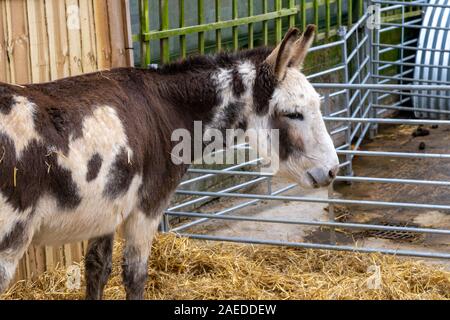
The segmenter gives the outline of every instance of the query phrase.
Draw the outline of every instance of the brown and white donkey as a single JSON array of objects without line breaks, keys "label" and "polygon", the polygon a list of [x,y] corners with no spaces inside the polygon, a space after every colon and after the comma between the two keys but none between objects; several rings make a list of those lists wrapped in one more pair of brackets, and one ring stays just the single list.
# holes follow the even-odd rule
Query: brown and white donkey
[{"label": "brown and white donkey", "polygon": [[113,236],[117,228],[122,224],[125,243],[123,262],[123,279],[128,299],[142,299],[147,275],[147,263],[153,238],[163,212],[171,196],[188,168],[188,164],[174,164],[170,157],[174,144],[170,136],[175,129],[183,128],[192,131],[195,121],[202,121],[206,126],[221,130],[228,128],[278,129],[280,142],[278,154],[280,161],[279,174],[287,175],[304,187],[316,187],[329,185],[338,171],[338,158],[321,116],[319,96],[299,69],[313,40],[315,27],[309,25],[302,36],[295,27],[289,30],[280,44],[274,49],[260,48],[234,53],[223,53],[213,56],[199,56],[151,70],[124,68],[72,77],[48,83],[19,86],[0,83],[0,293],[6,289],[24,252],[30,244],[56,245],[90,239],[86,260],[86,294],[88,299],[100,299],[111,270]]}]

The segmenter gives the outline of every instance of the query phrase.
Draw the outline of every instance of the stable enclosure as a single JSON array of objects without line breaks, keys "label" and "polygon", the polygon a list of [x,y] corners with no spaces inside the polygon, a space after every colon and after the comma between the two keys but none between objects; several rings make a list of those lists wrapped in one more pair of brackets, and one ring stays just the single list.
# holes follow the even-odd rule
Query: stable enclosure
[{"label": "stable enclosure", "polygon": [[[450,4],[445,1],[436,2],[418,1],[405,2],[373,0],[365,2],[365,8],[360,18],[349,28],[342,26],[338,29],[338,40],[311,48],[311,52],[327,54],[338,52],[339,61],[325,70],[317,70],[308,74],[308,78],[322,95],[324,114],[341,160],[341,171],[335,183],[337,189],[346,184],[381,185],[388,190],[411,188],[401,200],[381,191],[375,201],[372,194],[354,199],[350,191],[336,198],[331,187],[327,197],[284,195],[290,190],[296,188],[295,184],[278,184],[274,187],[271,174],[258,171],[261,159],[254,159],[223,168],[193,168],[189,170],[190,176],[180,186],[177,192],[182,200],[166,210],[162,226],[163,230],[198,239],[281,245],[310,248],[367,252],[381,252],[390,254],[450,259],[449,232],[448,225],[438,227],[431,221],[426,226],[412,225],[407,220],[402,224],[393,223],[399,215],[422,211],[432,214],[441,214],[448,220],[450,187],[448,162],[450,158],[448,140],[441,140],[440,153],[424,150],[419,145],[419,150],[406,150],[402,147],[383,149],[383,139],[380,140],[381,147],[375,150],[366,150],[364,141],[376,139],[379,131],[388,125],[392,128],[417,127],[411,134],[415,137],[426,136],[429,131],[425,126],[448,128],[450,121],[444,120],[448,114],[450,82],[442,76],[438,79],[431,77],[434,72],[447,75],[448,64],[432,63],[449,57],[449,48],[424,46],[423,29],[427,38],[441,38],[434,44],[445,43],[442,39],[448,32],[449,28],[436,22],[429,24],[430,16],[439,16],[448,11]],[[248,222],[254,223],[311,226],[326,230],[327,241],[288,241],[270,239],[270,230],[266,236],[254,237],[248,232],[236,232],[235,236],[220,235],[211,230],[231,221],[236,225]],[[257,204],[265,201],[320,203],[328,204],[327,219],[281,219],[274,215],[262,218],[243,210],[248,207],[259,208]],[[372,234],[395,235],[394,240],[413,235],[438,238],[439,245],[431,251],[425,243],[409,248],[391,248],[383,246],[362,246],[355,242],[342,244],[337,235],[344,230],[357,230]],[[380,160],[370,162],[372,167],[383,161],[403,161],[399,168],[413,162],[409,177],[402,176],[402,172],[382,172],[382,176],[354,174],[353,164],[367,157],[375,157]],[[353,217],[365,210],[378,209],[385,218],[383,223],[364,223],[340,219],[336,213],[343,206],[354,209]],[[226,177],[240,177],[232,186],[214,191],[198,189],[198,182],[221,176]],[[223,206],[204,210],[198,206],[219,198],[226,198]],[[215,228],[199,229],[201,224],[210,224],[215,221]],[[443,169],[437,174],[430,173],[439,166]],[[236,146],[237,150],[247,148],[246,144]],[[437,198],[432,196],[435,189],[441,195]],[[258,185],[257,192],[247,190]],[[414,112],[419,118],[411,117]]]},{"label": "stable enclosure", "polygon": [[[199,0],[195,1],[175,0],[0,0],[0,81],[11,83],[45,82],[68,76],[123,66],[152,67],[197,53],[211,53],[227,50],[237,50],[278,43],[287,29],[293,25],[303,29],[309,22],[319,26],[315,42],[303,70],[322,98],[322,111],[340,157],[341,171],[333,186],[324,191],[306,193],[294,184],[278,180],[260,170],[261,159],[247,159],[230,166],[195,166],[191,168],[163,218],[160,230],[196,239],[346,251],[377,252],[406,256],[427,257],[450,261],[450,136],[450,65],[450,0],[385,1],[381,0]],[[20,264],[16,279],[29,279],[62,266],[68,267],[81,261],[86,250],[86,242],[57,247],[30,247]],[[244,157],[248,155],[248,145],[235,146],[236,153]],[[282,233],[289,229],[284,237],[273,236],[273,230]],[[263,216],[259,214],[268,204],[272,206]],[[221,232],[228,226],[236,229],[232,232]],[[255,226],[262,229],[253,233]],[[304,210],[315,214],[302,214]]]}]

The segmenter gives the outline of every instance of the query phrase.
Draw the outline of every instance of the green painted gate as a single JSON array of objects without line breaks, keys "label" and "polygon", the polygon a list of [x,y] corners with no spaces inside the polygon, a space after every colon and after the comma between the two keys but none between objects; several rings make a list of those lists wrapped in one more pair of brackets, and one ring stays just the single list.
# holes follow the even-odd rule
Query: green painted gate
[{"label": "green painted gate", "polygon": [[322,41],[334,36],[342,25],[351,25],[362,13],[364,0],[207,0],[132,0],[132,4],[139,13],[139,22],[134,29],[133,39],[139,49],[136,59],[144,67],[152,63],[158,63],[165,62],[194,53],[214,52],[224,50],[234,50],[261,45],[275,44],[280,41],[284,32],[291,26],[296,26],[302,29],[308,24],[313,23],[320,27],[316,40]]}]

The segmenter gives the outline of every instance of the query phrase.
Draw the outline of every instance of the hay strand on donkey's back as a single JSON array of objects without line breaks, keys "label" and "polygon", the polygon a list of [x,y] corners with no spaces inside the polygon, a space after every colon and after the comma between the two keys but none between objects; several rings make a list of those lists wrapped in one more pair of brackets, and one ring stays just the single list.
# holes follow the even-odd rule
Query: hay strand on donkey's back
[{"label": "hay strand on donkey's back", "polygon": [[[268,246],[256,246],[237,244],[195,241],[166,234],[156,237],[150,262],[146,293],[146,299],[450,299],[450,273],[435,266],[431,266],[419,261],[378,254],[361,254],[346,252],[335,252]],[[66,269],[59,267],[54,271],[45,273],[33,281],[20,281],[10,288],[1,298],[6,299],[83,299],[83,284],[79,290],[69,291],[66,287]],[[122,243],[118,241],[115,246],[113,272],[105,290],[104,299],[125,299],[120,270]],[[377,288],[369,285],[373,268],[379,265],[381,273],[381,282]]]}]

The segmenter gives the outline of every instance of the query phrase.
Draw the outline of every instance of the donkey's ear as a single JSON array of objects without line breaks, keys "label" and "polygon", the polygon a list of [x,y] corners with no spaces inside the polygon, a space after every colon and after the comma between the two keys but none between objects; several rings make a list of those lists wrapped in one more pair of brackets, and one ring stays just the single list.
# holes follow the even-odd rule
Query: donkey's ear
[{"label": "donkey's ear", "polygon": [[270,54],[266,59],[265,62],[271,66],[278,80],[283,79],[286,72],[286,70],[294,52],[294,45],[297,40],[299,36],[300,32],[297,28],[290,28],[285,35],[282,41]]},{"label": "donkey's ear", "polygon": [[309,49],[314,40],[316,25],[308,25],[302,36],[298,39],[294,45],[293,54],[289,66],[295,66],[300,67],[303,63]]}]

